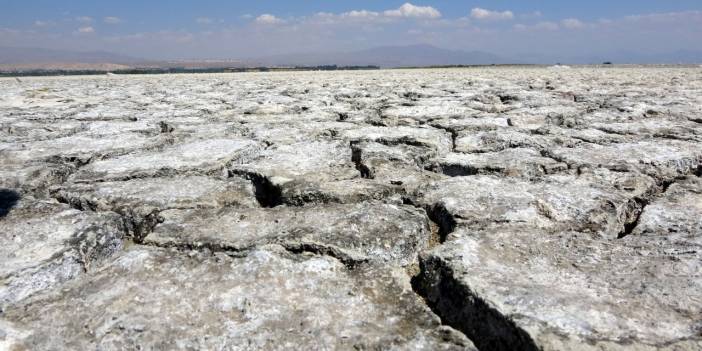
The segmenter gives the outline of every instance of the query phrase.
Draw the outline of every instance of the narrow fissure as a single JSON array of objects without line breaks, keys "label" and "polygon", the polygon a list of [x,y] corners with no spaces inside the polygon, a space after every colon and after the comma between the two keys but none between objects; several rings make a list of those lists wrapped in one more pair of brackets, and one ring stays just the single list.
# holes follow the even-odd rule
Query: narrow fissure
[{"label": "narrow fissure", "polygon": [[631,215],[633,215],[633,218],[625,223],[622,231],[618,234],[617,238],[621,239],[633,233],[633,232],[638,225],[641,216],[646,206],[648,205],[650,200],[646,199],[634,199],[635,206]]},{"label": "narrow fissure", "polygon": [[274,185],[267,177],[256,173],[236,170],[232,170],[230,175],[239,175],[251,181],[254,187],[254,194],[260,206],[266,208],[270,208],[282,205],[284,203],[282,193],[282,189],[278,186]]},{"label": "narrow fissure", "polygon": [[[539,349],[526,331],[520,328],[509,318],[502,314],[468,287],[456,280],[453,271],[439,260],[430,256],[424,257],[420,255],[418,259],[419,265],[411,279],[412,289],[441,320],[442,324],[449,326],[464,334],[469,339],[481,350],[535,350]],[[432,224],[437,227],[438,241],[437,245],[443,244],[447,238],[457,227],[457,222],[442,203],[423,206],[415,203],[411,198],[407,197],[402,199],[405,205],[411,205],[424,210]]]},{"label": "narrow fissure", "polygon": [[337,249],[336,248],[324,245],[318,245],[310,243],[278,243],[286,250],[294,254],[310,253],[315,255],[328,256],[336,259],[346,266],[348,269],[352,270],[361,264],[367,262],[367,260],[354,258]]},{"label": "narrow fissure", "polygon": [[411,280],[412,288],[418,295],[422,296],[429,307],[440,317],[443,324],[453,327],[466,335],[475,345],[480,350],[529,350],[539,350],[534,341],[527,332],[520,328],[509,318],[505,316],[465,285],[456,280],[450,268],[442,264],[439,260],[430,258],[420,259],[420,273]]},{"label": "narrow fissure", "polygon": [[352,155],[351,159],[354,164],[356,168],[359,172],[362,178],[367,179],[374,179],[374,175],[371,169],[367,165],[363,163],[362,153],[363,153],[362,149],[354,142],[351,142],[350,147],[351,147]]},{"label": "narrow fissure", "polygon": [[617,238],[621,239],[633,233],[639,223],[641,216],[648,205],[656,199],[664,195],[672,184],[679,180],[684,179],[683,176],[672,179],[666,179],[658,181],[658,190],[641,198],[637,198],[633,199],[633,208],[629,209],[628,217],[632,217],[625,222],[623,230],[618,234]]}]

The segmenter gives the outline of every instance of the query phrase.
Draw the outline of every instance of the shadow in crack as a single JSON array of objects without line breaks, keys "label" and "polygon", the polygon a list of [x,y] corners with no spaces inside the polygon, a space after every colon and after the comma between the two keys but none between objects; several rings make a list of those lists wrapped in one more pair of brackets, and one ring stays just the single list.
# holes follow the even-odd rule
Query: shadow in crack
[{"label": "shadow in crack", "polygon": [[7,189],[0,189],[0,218],[5,217],[10,211],[18,202],[20,198],[20,194],[13,190]]}]

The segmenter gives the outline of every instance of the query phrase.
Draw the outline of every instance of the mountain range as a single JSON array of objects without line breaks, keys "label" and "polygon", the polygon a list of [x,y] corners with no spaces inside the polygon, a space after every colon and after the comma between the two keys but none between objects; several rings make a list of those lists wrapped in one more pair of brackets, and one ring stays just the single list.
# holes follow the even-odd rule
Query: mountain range
[{"label": "mountain range", "polygon": [[362,66],[371,65],[385,68],[402,67],[493,64],[552,64],[556,62],[580,64],[594,64],[609,61],[616,63],[664,63],[669,64],[686,63],[702,63],[702,52],[682,50],[668,53],[652,54],[625,52],[617,52],[607,55],[594,55],[574,57],[555,58],[537,54],[521,55],[517,58],[502,57],[488,52],[451,50],[424,44],[403,46],[385,46],[349,52],[328,52],[288,54],[262,57],[254,57],[238,60],[180,60],[176,61],[164,60],[148,60],[102,51],[85,52],[34,48],[0,47],[0,70],[17,69],[75,69],[130,68],[140,67],[157,68],[182,67],[193,68],[234,68],[268,66],[315,66],[326,65],[349,66]]}]

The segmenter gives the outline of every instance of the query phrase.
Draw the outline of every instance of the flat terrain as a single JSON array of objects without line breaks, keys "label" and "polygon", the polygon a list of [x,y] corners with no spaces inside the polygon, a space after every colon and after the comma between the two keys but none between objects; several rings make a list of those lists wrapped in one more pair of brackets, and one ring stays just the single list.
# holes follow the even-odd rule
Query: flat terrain
[{"label": "flat terrain", "polygon": [[0,349],[21,350],[225,349],[578,350],[702,350],[702,68],[639,68],[554,67],[326,72],[0,79]]}]

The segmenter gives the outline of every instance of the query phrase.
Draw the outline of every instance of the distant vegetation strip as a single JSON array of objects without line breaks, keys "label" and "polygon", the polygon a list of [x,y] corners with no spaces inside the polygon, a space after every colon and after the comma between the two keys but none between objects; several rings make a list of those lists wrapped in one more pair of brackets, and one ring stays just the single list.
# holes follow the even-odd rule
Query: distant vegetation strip
[{"label": "distant vegetation strip", "polygon": [[228,68],[134,68],[115,70],[98,70],[94,69],[74,70],[54,70],[38,69],[28,70],[0,71],[0,77],[37,76],[53,76],[76,75],[91,75],[112,73],[117,75],[138,74],[166,74],[189,73],[232,73],[255,72],[276,72],[299,71],[325,71],[348,70],[379,70],[380,66],[349,66],[323,65],[320,66],[271,67]]}]

